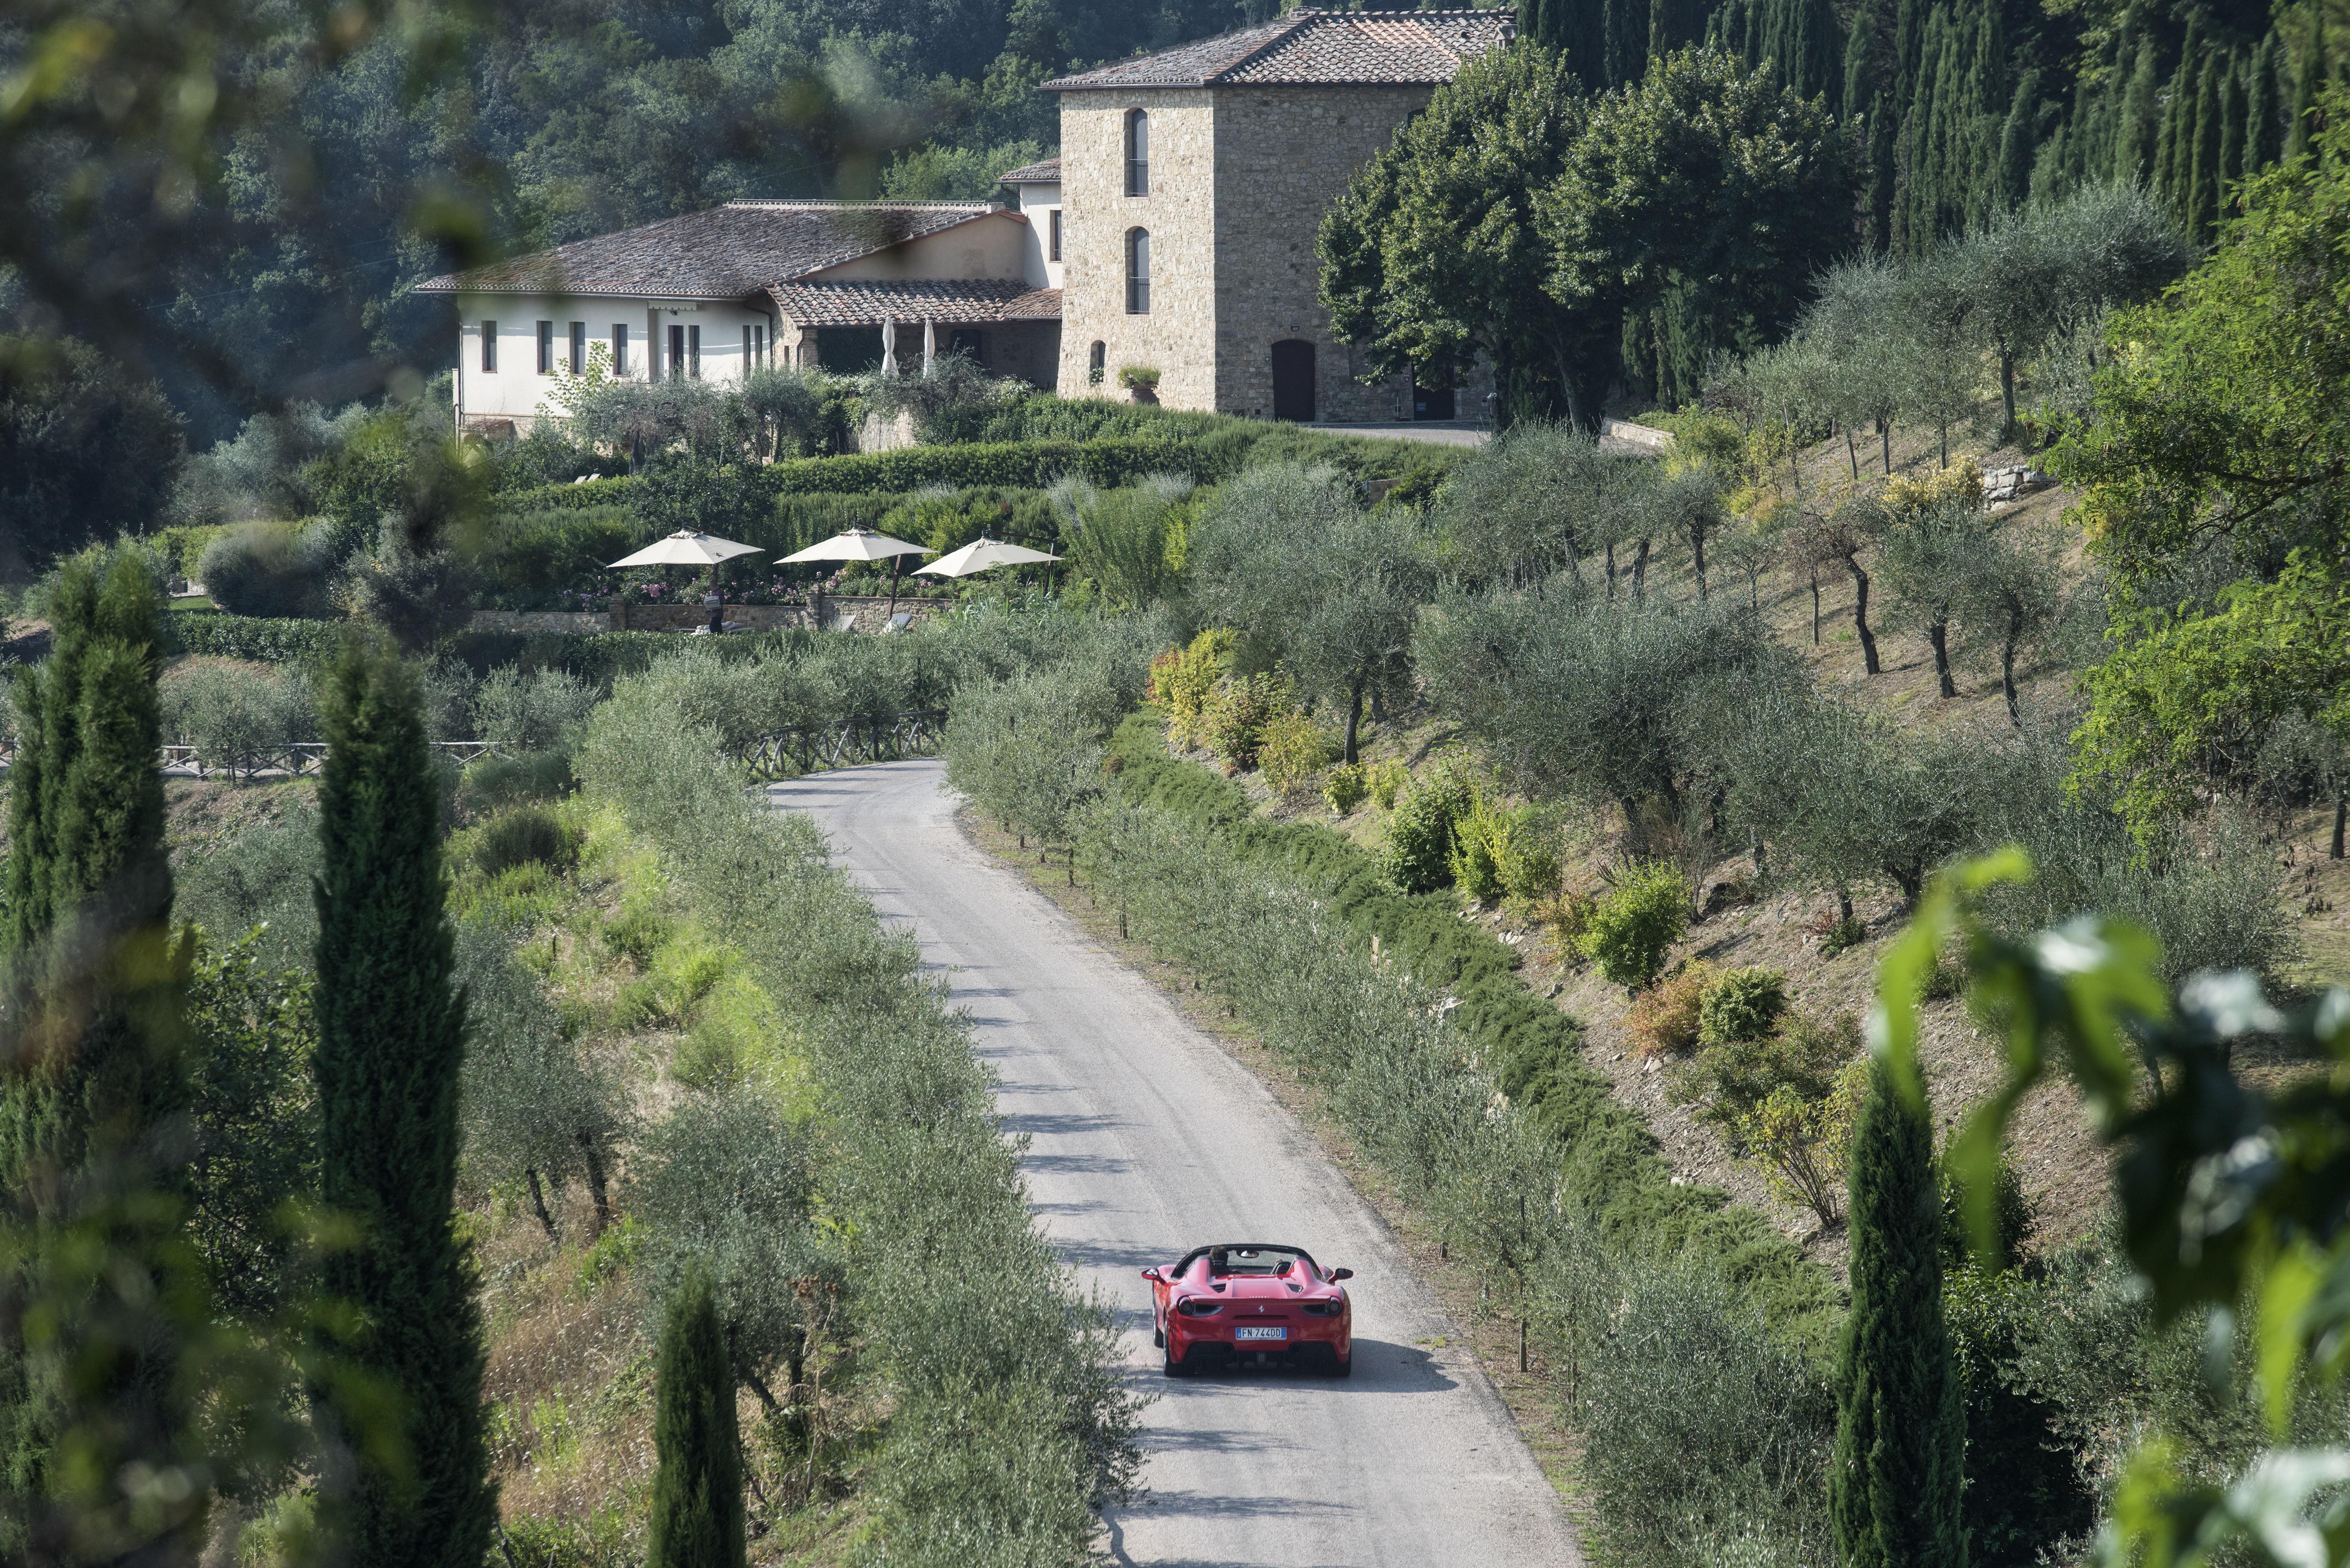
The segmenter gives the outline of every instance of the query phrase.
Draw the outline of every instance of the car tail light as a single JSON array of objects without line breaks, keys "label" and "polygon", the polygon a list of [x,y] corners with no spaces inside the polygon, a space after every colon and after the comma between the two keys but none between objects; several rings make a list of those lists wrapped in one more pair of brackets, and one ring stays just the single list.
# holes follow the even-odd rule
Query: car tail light
[{"label": "car tail light", "polygon": [[1186,1298],[1177,1303],[1177,1311],[1184,1315],[1196,1316],[1214,1315],[1222,1311],[1224,1303],[1198,1298]]},{"label": "car tail light", "polygon": [[1307,1314],[1318,1316],[1334,1316],[1338,1314],[1343,1303],[1336,1300],[1322,1301],[1305,1301],[1299,1303],[1302,1311]]}]

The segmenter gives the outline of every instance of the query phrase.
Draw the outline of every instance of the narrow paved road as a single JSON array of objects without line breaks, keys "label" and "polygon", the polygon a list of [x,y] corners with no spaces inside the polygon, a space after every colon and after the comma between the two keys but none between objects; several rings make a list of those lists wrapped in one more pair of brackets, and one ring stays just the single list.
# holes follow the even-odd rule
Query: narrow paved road
[{"label": "narrow paved road", "polygon": [[[1556,1568],[1581,1561],[1555,1495],[1490,1385],[1383,1225],[1266,1089],[1180,1015],[1149,981],[1104,951],[1068,917],[975,849],[958,830],[938,763],[910,762],[830,772],[770,788],[775,805],[811,813],[884,919],[910,924],[977,1023],[977,1047],[1001,1075],[1000,1103],[1006,1129],[1031,1138],[1024,1166],[1033,1208],[1061,1251],[1117,1307],[1136,1385],[1160,1397],[1147,1411],[1145,1498],[1110,1519],[1116,1561],[1157,1568]],[[1357,1334],[1350,1380],[1256,1372],[1169,1382],[1159,1375],[1142,1266],[1170,1262],[1199,1242],[1230,1240],[1297,1243],[1326,1265],[1353,1267]]]}]

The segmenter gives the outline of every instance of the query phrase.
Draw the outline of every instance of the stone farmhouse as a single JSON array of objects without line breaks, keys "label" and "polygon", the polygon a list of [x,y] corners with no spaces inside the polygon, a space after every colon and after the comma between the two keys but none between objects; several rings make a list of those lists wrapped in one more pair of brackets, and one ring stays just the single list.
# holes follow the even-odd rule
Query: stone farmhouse
[{"label": "stone farmhouse", "polygon": [[763,364],[919,372],[927,352],[965,352],[994,373],[1074,396],[1121,396],[1121,370],[1155,371],[1157,400],[1170,406],[1305,421],[1363,421],[1482,413],[1482,389],[1414,389],[1401,377],[1365,386],[1359,353],[1336,341],[1316,299],[1315,234],[1326,203],[1464,62],[1509,40],[1511,11],[1296,12],[1272,23],[1045,83],[1061,97],[1062,157],[1005,173],[1018,203],[744,201],[426,282],[419,292],[453,296],[461,317],[454,398],[457,424],[490,432],[525,430],[557,390],[555,376],[601,360],[608,373],[637,379],[740,379]]}]

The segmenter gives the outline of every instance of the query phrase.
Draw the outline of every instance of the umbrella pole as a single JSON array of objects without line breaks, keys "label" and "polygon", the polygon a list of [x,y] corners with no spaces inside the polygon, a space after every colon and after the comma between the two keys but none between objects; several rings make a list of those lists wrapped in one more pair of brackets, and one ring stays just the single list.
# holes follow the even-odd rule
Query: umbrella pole
[{"label": "umbrella pole", "polygon": [[894,618],[895,600],[898,593],[899,574],[902,566],[902,556],[892,556],[891,586],[888,614]]}]

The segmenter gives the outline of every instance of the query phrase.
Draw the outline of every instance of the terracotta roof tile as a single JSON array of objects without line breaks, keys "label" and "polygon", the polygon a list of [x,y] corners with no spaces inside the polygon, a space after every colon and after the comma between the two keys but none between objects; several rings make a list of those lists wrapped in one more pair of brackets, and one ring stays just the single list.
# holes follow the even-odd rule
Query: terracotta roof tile
[{"label": "terracotta roof tile", "polygon": [[568,244],[461,275],[442,275],[420,286],[420,292],[529,293],[563,291],[577,295],[711,299],[738,298],[775,284],[983,217],[995,209],[983,202],[880,203],[745,201]]},{"label": "terracotta roof tile", "polygon": [[1000,176],[1000,182],[1007,184],[1037,183],[1055,183],[1060,181],[1060,159],[1056,157],[1021,167]]},{"label": "terracotta roof tile", "polygon": [[1061,296],[1058,290],[1031,290],[1026,283],[1014,280],[815,280],[774,285],[766,292],[785,317],[803,327],[878,327],[887,320],[912,323],[927,318],[945,326],[964,326],[1017,319],[1058,319]]},{"label": "terracotta roof tile", "polygon": [[1135,87],[1206,87],[1230,85],[1441,85],[1451,80],[1462,63],[1507,41],[1514,34],[1514,12],[1504,10],[1327,12],[1300,8],[1272,23],[1046,82],[1043,89],[1056,91]]}]

